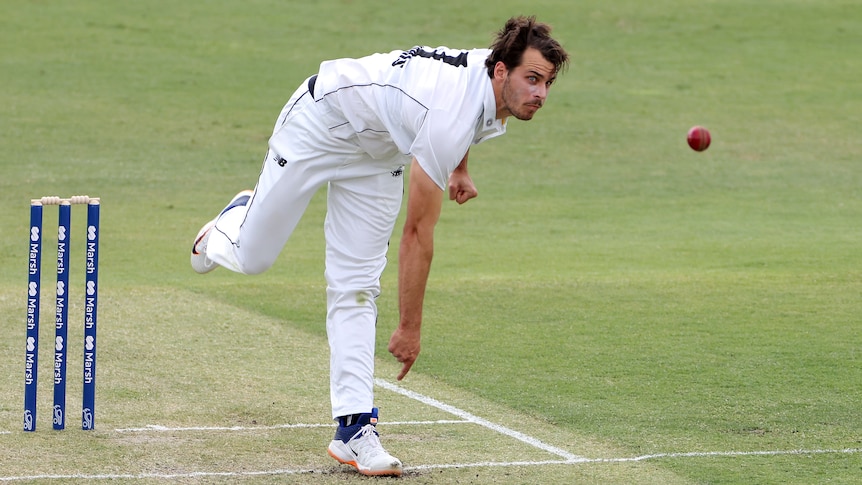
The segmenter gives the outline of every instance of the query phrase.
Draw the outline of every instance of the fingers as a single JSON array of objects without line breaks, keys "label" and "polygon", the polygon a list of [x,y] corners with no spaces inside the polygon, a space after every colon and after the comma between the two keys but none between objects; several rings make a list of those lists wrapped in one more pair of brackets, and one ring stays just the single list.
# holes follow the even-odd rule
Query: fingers
[{"label": "fingers", "polygon": [[478,196],[477,191],[462,191],[457,193],[456,200],[459,204],[463,204],[469,200]]},{"label": "fingers", "polygon": [[411,368],[413,364],[414,361],[410,361],[405,363],[404,364],[401,371],[397,376],[397,380],[400,381],[405,377]]},{"label": "fingers", "polygon": [[397,361],[403,365],[401,370],[397,377],[398,381],[402,380],[407,374],[410,370],[415,362],[418,356],[418,350],[415,352],[411,352],[406,355],[396,351],[390,348],[390,352]]},{"label": "fingers", "polygon": [[450,184],[448,192],[449,194],[449,200],[454,200],[460,204],[462,204],[473,198],[477,197],[478,193],[474,186],[470,185],[462,185]]},{"label": "fingers", "polygon": [[389,343],[388,350],[397,361],[403,366],[397,377],[399,381],[405,377],[417,359],[420,352],[419,336],[418,331],[412,332],[399,328],[394,331]]},{"label": "fingers", "polygon": [[398,381],[402,380],[410,370],[415,362],[418,355],[407,356],[403,356],[393,353],[393,355],[397,361],[403,364],[402,368],[400,372],[397,377]]}]

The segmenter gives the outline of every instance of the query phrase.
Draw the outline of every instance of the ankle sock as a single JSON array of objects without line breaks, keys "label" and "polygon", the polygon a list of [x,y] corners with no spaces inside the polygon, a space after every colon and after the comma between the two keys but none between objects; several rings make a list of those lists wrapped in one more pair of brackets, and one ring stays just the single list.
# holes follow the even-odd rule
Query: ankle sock
[{"label": "ankle sock", "polygon": [[346,443],[367,424],[371,424],[376,426],[378,417],[378,409],[374,407],[370,413],[362,413],[343,416],[337,418],[339,426],[336,431],[335,439],[340,440]]}]

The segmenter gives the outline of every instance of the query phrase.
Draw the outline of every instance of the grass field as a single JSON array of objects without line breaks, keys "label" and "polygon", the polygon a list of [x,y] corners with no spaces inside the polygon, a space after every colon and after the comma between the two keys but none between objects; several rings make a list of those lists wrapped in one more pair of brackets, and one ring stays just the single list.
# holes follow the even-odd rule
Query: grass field
[{"label": "grass field", "polygon": [[[551,23],[574,61],[534,121],[510,124],[507,136],[472,149],[470,167],[481,196],[462,207],[447,202],[438,229],[423,330],[423,352],[405,382],[394,382],[399,368],[385,348],[397,320],[396,249],[384,277],[378,336],[377,391],[383,444],[405,463],[405,483],[858,483],[862,474],[862,137],[862,3],[855,1],[590,1],[404,2],[329,0],[314,2],[5,0],[0,12],[0,246],[0,481],[338,483],[367,480],[324,454],[333,431],[329,415],[322,228],[325,194],[319,193],[275,268],[252,278],[219,271],[201,277],[190,270],[187,254],[196,231],[239,190],[253,186],[275,117],[291,92],[326,59],[416,46],[483,47],[510,14],[532,13]],[[28,200],[33,196],[84,194],[103,200],[96,431],[79,431],[82,310],[80,284],[72,288],[67,431],[53,432],[50,425],[51,297],[44,289],[38,432],[22,432]],[[72,280],[82,282],[83,211],[73,211]],[[684,141],[693,124],[707,125],[714,139],[708,151],[695,154]],[[46,239],[42,285],[50,290],[54,265]],[[46,211],[46,235],[57,220]]]}]

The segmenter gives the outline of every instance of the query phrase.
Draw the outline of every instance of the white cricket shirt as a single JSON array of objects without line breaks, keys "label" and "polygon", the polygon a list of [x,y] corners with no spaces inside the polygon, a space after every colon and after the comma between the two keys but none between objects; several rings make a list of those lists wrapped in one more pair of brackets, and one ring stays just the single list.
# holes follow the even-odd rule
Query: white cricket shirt
[{"label": "white cricket shirt", "polygon": [[346,138],[355,136],[360,147],[375,159],[395,158],[400,154],[415,157],[423,169],[441,189],[445,189],[450,175],[460,163],[470,146],[505,133],[505,123],[495,119],[496,103],[491,81],[484,63],[491,51],[487,49],[457,50],[444,47],[415,47],[411,50],[376,54],[356,59],[349,58],[326,61],[321,64],[314,92],[315,101],[324,101],[336,112],[343,116],[344,124],[329,127],[333,135]]}]

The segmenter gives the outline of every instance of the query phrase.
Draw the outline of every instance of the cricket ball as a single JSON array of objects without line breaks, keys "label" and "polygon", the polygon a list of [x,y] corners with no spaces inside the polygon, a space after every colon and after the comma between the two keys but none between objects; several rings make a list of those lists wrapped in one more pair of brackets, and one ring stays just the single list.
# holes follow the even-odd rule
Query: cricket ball
[{"label": "cricket ball", "polygon": [[688,131],[687,138],[688,145],[694,150],[699,152],[705,150],[710,146],[711,138],[709,131],[705,128],[701,126],[694,126]]}]

